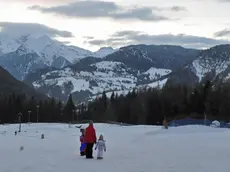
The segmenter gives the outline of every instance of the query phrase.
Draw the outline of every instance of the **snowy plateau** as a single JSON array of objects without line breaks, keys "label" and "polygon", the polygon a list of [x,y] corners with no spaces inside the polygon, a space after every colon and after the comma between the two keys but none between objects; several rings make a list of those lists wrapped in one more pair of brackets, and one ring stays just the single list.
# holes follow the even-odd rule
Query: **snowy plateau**
[{"label": "snowy plateau", "polygon": [[[81,131],[73,126],[71,127],[66,124],[47,124],[22,124],[22,132],[15,136],[14,132],[18,130],[18,125],[0,125],[0,160],[1,164],[0,169],[1,172],[74,172],[78,171],[95,172],[107,171],[114,172],[150,172],[154,171],[159,172],[229,172],[230,168],[229,160],[230,156],[230,151],[229,147],[230,139],[230,130],[222,128],[215,128],[204,126],[195,125],[175,127],[171,127],[167,130],[163,130],[160,126],[124,126],[105,124],[95,124],[97,135],[103,134],[106,142],[107,149],[102,160],[92,159],[88,160],[84,157],[81,157],[79,151],[80,143],[79,139]],[[44,134],[44,139],[40,139],[42,134]],[[96,155],[96,151],[94,151],[94,158]]]}]

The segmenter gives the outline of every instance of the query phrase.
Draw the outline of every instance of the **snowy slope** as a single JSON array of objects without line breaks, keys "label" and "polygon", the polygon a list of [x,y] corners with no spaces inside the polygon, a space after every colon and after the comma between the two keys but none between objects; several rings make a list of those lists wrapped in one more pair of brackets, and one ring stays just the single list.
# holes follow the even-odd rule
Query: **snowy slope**
[{"label": "snowy slope", "polygon": [[[123,63],[117,62],[102,61],[89,65],[90,69],[96,67],[96,70],[88,70],[74,71],[72,68],[68,67],[61,70],[55,70],[42,75],[40,80],[37,80],[32,83],[36,89],[40,89],[49,88],[46,92],[51,94],[54,88],[58,89],[60,93],[67,97],[69,93],[73,93],[85,91],[88,93],[88,96],[96,95],[101,93],[104,91],[125,90],[130,89],[135,87],[136,85],[137,78],[130,73],[128,68]],[[51,95],[55,96],[55,92]]]},{"label": "snowy slope", "polygon": [[0,65],[4,67],[7,71],[17,79],[19,80],[23,80],[27,74],[34,72],[38,69],[41,69],[47,67],[46,63],[44,63],[45,59],[42,58],[35,53],[27,53],[25,56],[23,53],[23,49],[20,49],[20,51],[17,51],[9,53],[6,55],[2,55],[0,58]]},{"label": "snowy slope", "polygon": [[0,56],[4,54],[12,52],[17,50],[20,46],[22,44],[27,41],[28,37],[26,36],[22,36],[18,38],[12,38],[11,36],[3,34],[2,35],[0,31]]},{"label": "snowy slope", "polygon": [[171,75],[169,79],[171,83],[178,84],[195,85],[206,80],[210,80],[213,84],[223,82],[228,82],[230,78],[230,44],[225,44],[227,45],[218,45],[206,50],[200,51],[196,59],[186,65],[182,69],[175,72]]},{"label": "snowy slope", "polygon": [[143,73],[149,75],[150,80],[152,80],[159,79],[159,78],[168,74],[172,72],[172,70],[168,69],[160,69],[152,67],[150,69]]},{"label": "snowy slope", "polygon": [[[144,88],[163,88],[165,85],[168,79],[167,78],[165,79],[153,82],[148,84],[142,85],[137,85],[134,87],[129,88],[124,90],[117,90],[111,91],[107,91],[106,94],[107,97],[111,97],[111,96],[113,93],[119,95],[117,96],[123,95],[125,96],[126,95],[130,92],[132,92],[134,88],[136,90]],[[92,96],[90,100],[93,100],[97,98],[97,97],[101,97],[102,96],[102,92],[100,95],[100,92],[95,95],[97,96]]]},{"label": "snowy slope", "polygon": [[[39,172],[43,171],[62,172],[66,171],[71,172],[81,171],[94,172],[108,171],[113,172],[149,172],[153,171],[160,172],[229,172],[230,167],[229,160],[229,153],[230,131],[227,129],[220,129],[201,126],[188,126],[173,128],[169,128],[169,130],[162,130],[160,126],[133,126],[123,127],[115,125],[101,124],[94,124],[98,135],[103,134],[106,141],[107,150],[104,155],[104,159],[100,161],[94,159],[88,160],[83,157],[79,156],[79,149],[80,145],[79,141],[80,131],[75,128],[69,128],[67,124],[32,124],[29,126],[23,123],[22,128],[23,132],[14,137],[14,131],[18,129],[18,125],[10,125],[0,126],[0,140],[1,144],[0,149],[0,160],[1,164],[0,169],[1,172]],[[41,134],[45,134],[45,139],[41,140]],[[21,146],[25,147],[21,152],[20,149]],[[96,156],[96,150],[93,155]]]},{"label": "snowy slope", "polygon": [[154,83],[147,84],[147,87],[155,88],[156,87],[162,88],[166,83],[168,79],[168,78],[161,80],[153,82]]},{"label": "snowy slope", "polygon": [[229,67],[230,63],[230,59],[228,60],[215,59],[211,58],[206,58],[200,57],[192,63],[192,67],[193,71],[198,78],[199,78],[199,83],[205,76],[205,75],[210,73],[213,72],[215,73],[215,77],[216,76],[220,74],[226,70]]}]

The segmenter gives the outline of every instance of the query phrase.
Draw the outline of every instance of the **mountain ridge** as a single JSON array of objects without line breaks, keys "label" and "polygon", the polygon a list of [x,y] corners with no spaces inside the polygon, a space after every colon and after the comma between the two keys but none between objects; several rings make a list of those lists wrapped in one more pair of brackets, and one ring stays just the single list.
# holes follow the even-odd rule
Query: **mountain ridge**
[{"label": "mountain ridge", "polygon": [[[80,60],[76,63],[60,69],[48,70],[39,74],[36,76],[30,76],[24,81],[33,86],[38,90],[51,96],[59,97],[63,100],[67,100],[67,95],[71,93],[75,100],[84,100],[96,96],[104,91],[109,92],[115,91],[122,92],[137,87],[157,85],[157,82],[163,83],[167,80],[159,81],[162,77],[166,76],[176,69],[181,67],[193,58],[200,51],[190,49],[188,50],[182,47],[179,51],[177,46],[175,51],[171,50],[165,51],[166,46],[144,45],[139,45],[131,46],[123,47],[105,57],[101,58],[87,57]],[[175,60],[176,56],[180,59]],[[189,56],[194,53],[194,56]]]}]

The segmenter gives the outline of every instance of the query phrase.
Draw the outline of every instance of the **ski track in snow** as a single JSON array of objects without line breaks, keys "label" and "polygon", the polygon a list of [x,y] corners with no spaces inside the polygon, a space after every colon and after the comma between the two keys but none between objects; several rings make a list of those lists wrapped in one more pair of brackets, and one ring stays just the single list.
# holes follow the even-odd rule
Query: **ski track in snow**
[{"label": "ski track in snow", "polygon": [[[95,172],[104,171],[117,172],[121,171],[128,172],[149,172],[153,171],[160,172],[230,172],[230,166],[229,162],[230,154],[229,144],[230,140],[230,130],[226,129],[213,128],[201,126],[190,126],[171,128],[168,130],[162,130],[161,127],[153,126],[123,126],[103,124],[94,124],[98,135],[103,134],[106,141],[107,151],[104,155],[104,159],[99,161],[95,159],[86,160],[84,157],[79,156],[79,140],[80,132],[78,128],[69,128],[67,124],[32,124],[29,126],[23,123],[21,133],[14,137],[14,131],[18,129],[18,125],[10,125],[0,126],[0,160],[1,164],[0,169],[1,172],[73,172],[80,171]],[[44,132],[45,139],[39,139]],[[24,146],[24,150],[20,152],[20,146]]]}]

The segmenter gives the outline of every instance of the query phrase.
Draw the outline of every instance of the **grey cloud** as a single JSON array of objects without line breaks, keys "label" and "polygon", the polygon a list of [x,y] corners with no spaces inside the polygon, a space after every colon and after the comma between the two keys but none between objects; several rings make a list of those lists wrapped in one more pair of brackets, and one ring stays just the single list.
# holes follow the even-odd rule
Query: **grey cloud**
[{"label": "grey cloud", "polygon": [[117,32],[112,35],[111,34],[111,38],[104,40],[96,39],[88,41],[87,42],[92,45],[96,45],[105,46],[103,45],[109,46],[107,45],[114,46],[122,46],[130,44],[154,44],[159,45],[164,44],[175,45],[179,45],[190,48],[206,48],[220,44],[226,44],[230,43],[229,41],[225,40],[221,40],[203,37],[188,35],[182,34],[174,35],[170,34],[154,35],[150,35],[142,32],[136,31],[119,31],[121,32]]},{"label": "grey cloud", "polygon": [[118,37],[116,38],[123,37],[128,37],[134,35],[139,35],[143,33],[139,31],[132,31],[126,30],[124,31],[120,31],[116,32],[111,36],[114,37]]},{"label": "grey cloud", "polygon": [[124,12],[115,14],[113,14],[113,18],[118,19],[134,19],[154,21],[167,20],[167,18],[162,16],[153,15],[152,11],[153,10],[147,7],[142,7],[144,8],[139,8],[128,10]]},{"label": "grey cloud", "polygon": [[230,36],[230,30],[229,29],[225,29],[220,31],[219,31],[215,33],[214,34],[215,37],[221,37]]},{"label": "grey cloud", "polygon": [[48,26],[36,23],[18,23],[4,22],[0,22],[1,33],[5,33],[13,36],[26,35],[30,34],[34,36],[38,36],[45,35],[52,37],[63,37],[68,38],[73,37],[73,34],[71,32],[59,30],[52,28],[48,27]]},{"label": "grey cloud", "polygon": [[[107,41],[105,40],[90,40],[92,41],[88,41],[88,43],[92,44],[93,45],[105,45]],[[87,42],[86,40],[85,43],[87,43]]]},{"label": "grey cloud", "polygon": [[94,37],[92,36],[84,36],[84,38],[90,40],[90,39],[94,39]]},{"label": "grey cloud", "polygon": [[87,0],[85,1],[81,1],[70,3],[66,5],[62,5],[51,7],[45,7],[39,6],[37,5],[28,7],[28,9],[32,10],[36,10],[40,11],[44,13],[53,13],[64,16],[70,17],[93,18],[109,18],[123,20],[135,20],[150,21],[154,21],[169,20],[169,18],[155,14],[154,11],[158,11],[160,10],[156,7],[141,7],[135,6],[127,8],[119,5],[113,2],[99,1],[91,1]]},{"label": "grey cloud", "polygon": [[183,11],[187,11],[187,9],[185,7],[181,6],[173,6],[172,8],[171,6],[171,10],[176,12]]}]

